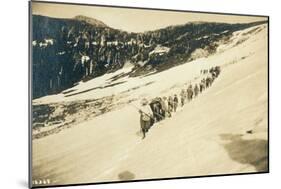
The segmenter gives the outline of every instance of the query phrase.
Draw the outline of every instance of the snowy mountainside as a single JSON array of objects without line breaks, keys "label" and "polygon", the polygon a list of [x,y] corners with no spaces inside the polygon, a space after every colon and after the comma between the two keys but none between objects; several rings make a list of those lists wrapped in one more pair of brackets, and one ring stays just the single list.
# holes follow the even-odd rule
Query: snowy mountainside
[{"label": "snowy mountainside", "polygon": [[[268,141],[267,125],[268,89],[267,44],[268,26],[264,24],[236,32],[228,40],[219,42],[219,51],[211,56],[200,58],[185,64],[180,65],[161,72],[135,77],[125,76],[131,70],[130,66],[116,72],[107,74],[86,82],[81,82],[77,85],[56,95],[51,95],[40,98],[33,101],[34,106],[61,107],[61,111],[55,112],[49,111],[48,118],[64,116],[64,121],[72,121],[71,117],[76,116],[80,121],[74,121],[67,126],[48,126],[43,128],[60,128],[53,133],[38,135],[47,131],[33,131],[38,138],[33,141],[33,174],[34,178],[50,178],[53,184],[90,183],[95,182],[191,176],[224,174],[262,172],[268,172],[268,151],[267,147]],[[202,76],[200,70],[210,68],[214,66],[221,66],[221,73],[211,87],[202,92],[199,96],[183,107],[170,118],[158,123],[151,128],[143,141],[139,135],[139,115],[136,109],[129,104],[139,105],[140,100],[144,97],[149,98],[178,94],[182,88],[186,88],[190,83],[194,84],[199,82]],[[69,115],[70,105],[78,107],[77,112]],[[89,111],[102,111],[104,107],[111,107],[104,112],[97,115]]]},{"label": "snowy mountainside", "polygon": [[[200,71],[204,69],[208,69],[215,66],[221,66],[222,68],[240,61],[250,56],[254,56],[253,51],[240,51],[239,49],[244,46],[246,42],[252,41],[258,34],[265,30],[265,25],[262,25],[235,32],[228,41],[220,41],[218,44],[218,53],[211,56],[197,59],[191,62],[174,67],[162,72],[149,74],[136,77],[129,77],[129,73],[131,73],[134,67],[132,63],[123,68],[112,73],[108,73],[104,75],[86,82],[80,82],[75,86],[55,95],[50,95],[33,100],[34,112],[34,127],[39,127],[40,132],[52,129],[55,127],[66,125],[75,125],[79,122],[123,106],[130,102],[140,105],[137,101],[143,98],[151,99],[157,96],[168,96],[179,92],[180,89],[190,84],[197,83],[200,79]],[[233,56],[230,52],[238,53]],[[43,129],[42,126],[48,126]],[[226,56],[225,53],[230,55]]]},{"label": "snowy mountainside", "polygon": [[215,42],[229,36],[236,31],[265,23],[265,21],[241,24],[213,23],[204,22],[200,23],[188,23],[184,25],[180,25],[142,33],[131,33],[112,28],[101,21],[81,15],[71,18],[66,19],[49,17],[37,15],[33,15],[32,18],[32,67],[33,87],[32,96],[34,99],[51,94],[57,94],[64,90],[75,86],[77,82],[84,81],[99,77],[105,74],[114,72],[122,68],[126,62],[131,62],[135,64],[134,72],[130,73],[130,77],[140,76],[152,71],[162,71],[194,59],[201,56],[190,56],[197,49],[202,49],[204,52],[204,56],[214,53],[217,46]]}]

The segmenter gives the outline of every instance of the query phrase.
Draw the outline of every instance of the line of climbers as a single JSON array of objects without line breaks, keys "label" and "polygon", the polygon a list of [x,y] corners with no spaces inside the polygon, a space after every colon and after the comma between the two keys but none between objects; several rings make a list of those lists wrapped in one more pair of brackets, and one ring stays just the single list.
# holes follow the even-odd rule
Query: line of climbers
[{"label": "line of climbers", "polygon": [[210,68],[209,70],[201,70],[201,74],[203,75],[207,74],[207,76],[201,80],[199,84],[195,83],[193,87],[191,83],[187,89],[182,89],[179,95],[175,94],[173,96],[165,97],[167,96],[161,97],[157,97],[149,101],[145,98],[141,100],[141,107],[138,109],[140,114],[140,122],[141,130],[143,134],[143,139],[145,138],[146,134],[153,124],[160,121],[172,116],[172,112],[175,113],[179,105],[182,107],[188,102],[195,98],[206,89],[210,87],[214,81],[220,74],[220,66]]}]

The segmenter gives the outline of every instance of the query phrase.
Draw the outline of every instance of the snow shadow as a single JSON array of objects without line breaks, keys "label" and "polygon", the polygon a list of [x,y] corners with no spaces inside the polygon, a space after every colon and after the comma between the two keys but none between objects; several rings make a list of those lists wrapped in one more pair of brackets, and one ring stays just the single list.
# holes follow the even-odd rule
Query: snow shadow
[{"label": "snow shadow", "polygon": [[255,167],[256,171],[259,172],[267,172],[268,170],[268,141],[266,140],[261,139],[243,140],[241,135],[225,134],[221,134],[220,136],[222,140],[226,140],[231,142],[225,144],[224,147],[229,155],[231,159],[240,163],[245,164],[249,164]]},{"label": "snow shadow", "polygon": [[72,90],[67,90],[62,92],[62,94],[66,94],[71,93],[77,90],[75,89],[70,89]]},{"label": "snow shadow", "polygon": [[111,80],[109,81],[113,82],[117,80],[127,76],[131,73],[132,73],[132,71],[127,73],[122,73],[114,76],[106,80]]},{"label": "snow shadow", "polygon": [[142,85],[140,85],[133,87],[121,92],[121,95],[123,93],[127,93],[134,90],[138,89],[142,87],[150,85],[154,83],[155,83],[155,81],[151,81],[151,82],[146,83]]},{"label": "snow shadow", "polygon": [[67,95],[64,96],[66,97],[75,96],[76,95],[88,92],[94,90],[98,89],[102,89],[106,88],[111,87],[125,83],[127,81],[121,81],[123,82],[119,82],[103,86],[91,88],[83,91]]},{"label": "snow shadow", "polygon": [[127,180],[133,180],[135,178],[135,174],[131,173],[133,172],[128,171],[124,171],[118,174],[119,181],[120,180],[124,181]]}]

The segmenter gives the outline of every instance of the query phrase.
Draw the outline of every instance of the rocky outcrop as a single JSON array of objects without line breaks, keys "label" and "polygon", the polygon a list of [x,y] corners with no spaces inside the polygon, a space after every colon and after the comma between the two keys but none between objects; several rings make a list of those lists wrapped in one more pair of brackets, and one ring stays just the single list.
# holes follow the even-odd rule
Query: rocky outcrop
[{"label": "rocky outcrop", "polygon": [[235,31],[249,27],[254,25],[261,24],[261,22],[246,24],[201,23],[189,23],[184,25],[169,27],[163,29],[141,33],[131,33],[111,28],[98,20],[80,15],[72,19],[62,19],[33,15],[32,19],[33,33],[32,46],[33,98],[37,98],[43,96],[56,93],[73,86],[78,82],[100,76],[106,73],[115,71],[123,67],[126,62],[130,62],[135,64],[135,70],[129,75],[133,77],[153,70],[160,71],[190,60],[194,57],[190,55],[197,49],[204,49],[204,53],[212,53],[216,51],[216,42],[222,38],[229,36]]}]

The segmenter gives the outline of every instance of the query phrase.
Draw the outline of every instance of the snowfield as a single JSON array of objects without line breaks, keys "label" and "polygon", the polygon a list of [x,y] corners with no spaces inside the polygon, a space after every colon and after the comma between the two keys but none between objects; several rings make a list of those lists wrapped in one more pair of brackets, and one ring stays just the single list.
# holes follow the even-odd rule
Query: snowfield
[{"label": "snowfield", "polygon": [[[76,86],[56,95],[51,95],[33,100],[33,105],[60,104],[77,101],[103,98],[112,96],[116,108],[101,115],[89,118],[68,129],[33,141],[33,179],[50,179],[51,184],[91,183],[97,182],[191,176],[258,172],[268,172],[268,137],[268,119],[267,115],[268,107],[268,66],[267,25],[260,25],[236,32],[228,41],[221,41],[217,53],[205,58],[200,58],[188,63],[177,66],[163,72],[132,78],[127,76],[114,79],[121,74],[126,74],[133,68],[129,65],[114,73],[107,74],[86,82],[81,82]],[[170,118],[156,124],[150,129],[145,140],[141,139],[138,111],[131,104],[138,107],[142,98],[152,99],[157,96],[167,96],[180,93],[181,89],[186,89],[189,84],[199,83],[202,78],[201,69],[208,69],[214,66],[221,66],[221,73],[212,86],[182,108]],[[88,110],[81,110],[81,118]]]}]

